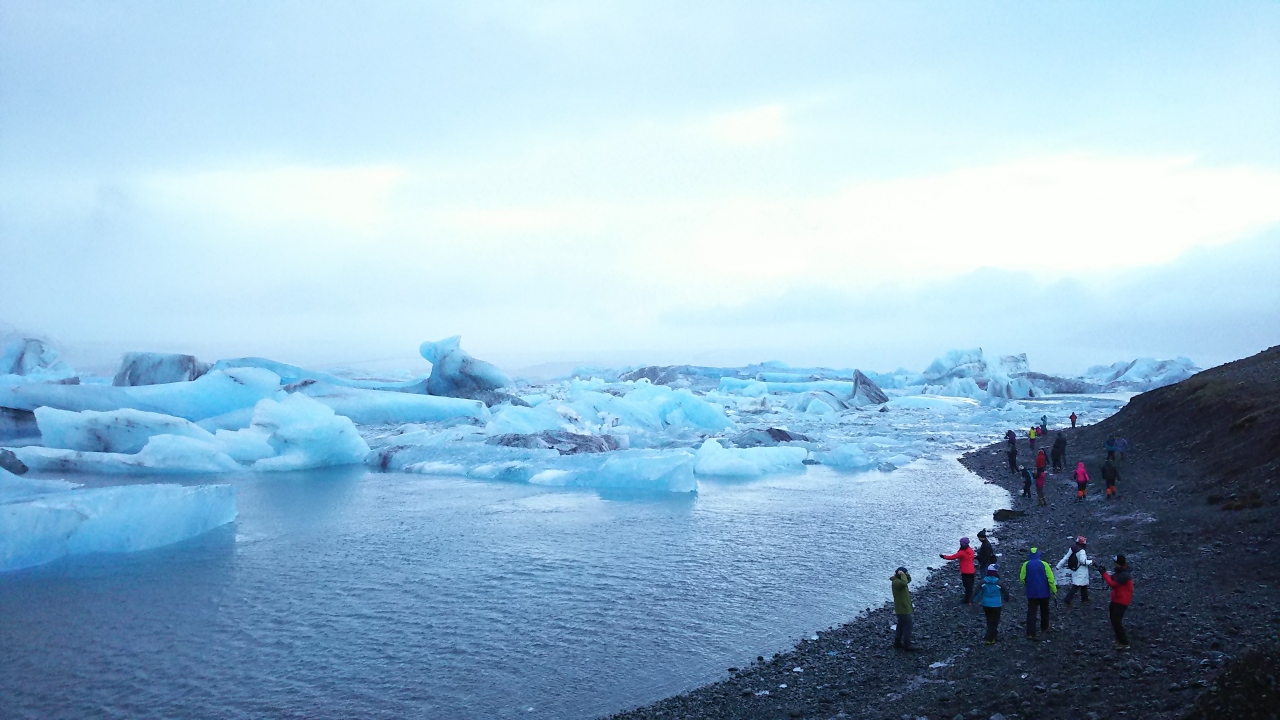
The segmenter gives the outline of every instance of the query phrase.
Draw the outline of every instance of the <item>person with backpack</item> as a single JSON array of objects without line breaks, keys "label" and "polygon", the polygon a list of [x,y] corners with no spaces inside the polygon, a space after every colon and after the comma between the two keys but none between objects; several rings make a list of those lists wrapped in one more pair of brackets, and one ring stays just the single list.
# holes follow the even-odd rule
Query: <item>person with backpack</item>
[{"label": "person with backpack", "polygon": [[1129,446],[1127,439],[1123,437],[1119,437],[1116,441],[1116,449],[1119,454],[1119,459],[1121,462],[1125,461],[1126,453]]},{"label": "person with backpack", "polygon": [[1108,436],[1104,444],[1104,448],[1106,452],[1106,459],[1112,461],[1115,459],[1116,447],[1116,439],[1114,434]]},{"label": "person with backpack", "polygon": [[1045,493],[1046,474],[1044,469],[1040,467],[1035,476],[1035,483],[1039,506],[1046,506],[1048,505]]},{"label": "person with backpack", "polygon": [[939,557],[945,560],[958,560],[962,583],[964,590],[962,604],[967,606],[972,604],[975,574],[975,552],[970,546],[970,540],[967,536],[959,539],[960,546],[956,553],[950,555],[940,554]]},{"label": "person with backpack", "polygon": [[1111,590],[1111,600],[1109,610],[1109,614],[1115,637],[1114,647],[1119,650],[1126,650],[1130,648],[1129,641],[1123,625],[1123,616],[1132,602],[1133,588],[1133,580],[1131,570],[1124,555],[1120,554],[1115,557],[1115,569],[1110,573],[1102,569],[1102,578]]},{"label": "person with backpack", "polygon": [[1077,495],[1079,501],[1084,501],[1086,493],[1087,485],[1090,481],[1084,462],[1080,460],[1074,473],[1074,479],[1077,485]]},{"label": "person with backpack", "polygon": [[993,563],[986,567],[983,583],[980,593],[980,603],[984,611],[986,622],[986,631],[984,640],[987,645],[994,645],[997,641],[998,629],[1003,603],[1008,597],[1007,592],[999,583],[998,565]]},{"label": "person with backpack", "polygon": [[1051,455],[1053,470],[1055,472],[1062,470],[1065,466],[1065,454],[1067,442],[1063,433],[1059,431],[1056,436],[1051,451]]},{"label": "person with backpack", "polygon": [[1029,498],[1031,497],[1031,488],[1033,480],[1033,477],[1030,471],[1024,466],[1020,466],[1019,471],[1023,479],[1023,486],[1022,497]]},{"label": "person with backpack", "polygon": [[1040,630],[1047,633],[1050,629],[1049,599],[1057,594],[1057,588],[1053,572],[1048,563],[1042,560],[1037,547],[1032,547],[1027,561],[1022,564],[1019,575],[1020,581],[1024,584],[1028,605],[1026,635],[1028,640],[1037,640],[1036,623],[1037,612],[1040,616]]},{"label": "person with backpack", "polygon": [[1108,459],[1104,464],[1102,470],[1102,475],[1105,485],[1106,500],[1112,500],[1116,495],[1116,483],[1120,477],[1116,466],[1112,460]]},{"label": "person with backpack", "polygon": [[1072,429],[1076,427],[1077,419],[1077,414],[1073,411],[1069,417]]},{"label": "person with backpack", "polygon": [[1041,435],[1047,434],[1047,415],[1042,415],[1042,418],[1040,420],[1040,425]]},{"label": "person with backpack", "polygon": [[1089,569],[1092,563],[1087,556],[1086,549],[1087,539],[1083,536],[1078,536],[1073,545],[1055,566],[1060,572],[1064,567],[1071,571],[1071,584],[1064,599],[1064,604],[1068,607],[1072,607],[1072,601],[1076,593],[1079,592],[1082,604],[1089,602]]},{"label": "person with backpack", "polygon": [[980,541],[980,545],[976,553],[975,559],[977,568],[983,568],[997,563],[998,559],[994,550],[988,539],[986,530],[983,529],[978,532],[977,537]]},{"label": "person with backpack", "polygon": [[898,567],[891,579],[891,585],[895,614],[897,620],[894,643],[894,647],[908,652],[913,649],[911,643],[913,606],[909,586],[911,576],[905,567]]}]

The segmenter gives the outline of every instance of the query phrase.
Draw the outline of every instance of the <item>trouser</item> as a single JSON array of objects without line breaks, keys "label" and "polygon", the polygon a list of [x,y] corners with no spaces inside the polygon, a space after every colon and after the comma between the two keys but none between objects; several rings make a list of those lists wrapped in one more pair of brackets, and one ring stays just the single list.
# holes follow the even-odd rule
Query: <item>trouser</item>
[{"label": "trouser", "polygon": [[1001,611],[1001,607],[984,607],[987,627],[984,640],[988,642],[993,642],[997,640],[997,634]]},{"label": "trouser", "polygon": [[1034,454],[1036,450],[1036,440],[1034,439],[1030,439],[1029,443],[1031,452]]},{"label": "trouser", "polygon": [[1032,638],[1036,637],[1036,616],[1038,610],[1040,615],[1040,629],[1046,633],[1050,628],[1049,611],[1049,598],[1028,598],[1028,609],[1026,631],[1028,637]]},{"label": "trouser", "polygon": [[1077,494],[1078,498],[1082,499],[1085,497],[1086,493],[1087,484],[1083,483],[1077,483]]},{"label": "trouser", "polygon": [[911,645],[912,623],[912,614],[898,615],[897,616],[897,624],[894,643],[894,647],[900,647],[910,649]]},{"label": "trouser", "polygon": [[1071,427],[1074,428],[1076,427],[1076,419],[1072,418],[1074,419],[1071,419]]},{"label": "trouser", "polygon": [[1112,602],[1109,609],[1110,617],[1114,632],[1116,642],[1122,645],[1129,645],[1127,635],[1123,626],[1123,617],[1128,606]]},{"label": "trouser", "polygon": [[1106,480],[1106,489],[1105,491],[1107,496],[1110,497],[1116,494],[1116,483],[1114,479],[1110,480]]},{"label": "trouser", "polygon": [[1008,461],[1011,473],[1017,473],[1018,469],[1017,464],[1017,459],[1016,455],[1012,453],[1008,455]]},{"label": "trouser", "polygon": [[1061,470],[1064,464],[1064,459],[1062,455],[1057,455],[1055,454],[1052,459],[1052,464],[1054,472]]},{"label": "trouser", "polygon": [[1070,605],[1078,590],[1081,597],[1081,602],[1089,602],[1089,587],[1086,585],[1073,585],[1070,586],[1064,599],[1065,604]]},{"label": "trouser", "polygon": [[1113,450],[1108,450],[1107,452],[1106,459],[1114,461],[1115,457],[1115,451]]},{"label": "trouser", "polygon": [[1044,492],[1044,486],[1041,482],[1036,484],[1036,489],[1038,500],[1039,505],[1047,505],[1047,501]]},{"label": "trouser", "polygon": [[972,603],[975,575],[974,573],[962,573],[961,575],[964,592],[963,603],[967,605]]},{"label": "trouser", "polygon": [[1024,483],[1022,495],[1025,497],[1031,497],[1031,482],[1028,480],[1024,480]]}]

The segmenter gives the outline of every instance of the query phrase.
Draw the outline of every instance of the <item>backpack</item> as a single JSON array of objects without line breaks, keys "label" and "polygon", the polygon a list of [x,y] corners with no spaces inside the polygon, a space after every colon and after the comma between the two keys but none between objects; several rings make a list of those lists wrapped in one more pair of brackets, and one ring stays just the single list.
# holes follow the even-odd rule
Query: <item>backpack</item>
[{"label": "backpack", "polygon": [[1068,558],[1067,562],[1067,566],[1070,570],[1075,571],[1079,569],[1079,563],[1078,552],[1072,552]]}]

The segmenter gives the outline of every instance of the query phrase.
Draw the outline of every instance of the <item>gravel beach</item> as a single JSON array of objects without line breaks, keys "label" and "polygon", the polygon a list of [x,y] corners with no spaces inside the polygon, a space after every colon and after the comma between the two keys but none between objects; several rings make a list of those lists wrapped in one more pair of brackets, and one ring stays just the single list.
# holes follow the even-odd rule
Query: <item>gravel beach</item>
[{"label": "gravel beach", "polygon": [[[1006,718],[1280,718],[1276,641],[1280,630],[1280,543],[1277,534],[1280,505],[1280,346],[1276,349],[1210,370],[1179,384],[1140,395],[1118,414],[1094,426],[1063,430],[1064,418],[1050,418],[1050,442],[1058,431],[1067,437],[1067,467],[1048,476],[1046,508],[1020,497],[1022,482],[1008,470],[1003,442],[966,453],[959,461],[981,478],[1011,491],[1009,509],[1026,514],[989,526],[1009,593],[995,646],[982,643],[985,623],[981,609],[962,606],[957,564],[938,560],[931,572],[912,567],[917,651],[906,653],[893,649],[889,577],[884,578],[886,604],[776,656],[747,658],[723,680],[613,717],[621,719],[678,718]],[[1125,554],[1134,572],[1134,601],[1125,618],[1131,649],[1113,650],[1107,590],[1095,571],[1091,576],[1091,603],[1067,607],[1058,599],[1051,601],[1052,630],[1033,642],[1025,638],[1026,599],[1017,572],[1032,545],[1054,566],[1078,535],[1087,536],[1090,559],[1108,564],[1117,553]],[[1100,470],[1107,435],[1126,436],[1131,446],[1119,466],[1118,498],[1105,500]],[[1083,460],[1094,480],[1085,502],[1078,501],[1069,471]],[[1020,429],[1019,460],[1031,463],[1024,429]],[[1059,574],[1059,599],[1070,584]]]}]

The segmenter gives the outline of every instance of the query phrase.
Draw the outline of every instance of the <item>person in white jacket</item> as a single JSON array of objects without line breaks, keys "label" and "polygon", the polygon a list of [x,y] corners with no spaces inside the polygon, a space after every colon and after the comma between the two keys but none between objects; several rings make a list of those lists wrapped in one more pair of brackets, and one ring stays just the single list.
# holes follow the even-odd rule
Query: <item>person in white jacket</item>
[{"label": "person in white jacket", "polygon": [[1075,594],[1079,592],[1082,604],[1089,602],[1089,569],[1092,563],[1087,557],[1086,546],[1087,542],[1085,536],[1078,536],[1074,544],[1057,564],[1056,569],[1061,570],[1066,569],[1070,571],[1071,580],[1070,587],[1064,600],[1065,605],[1070,607]]}]

